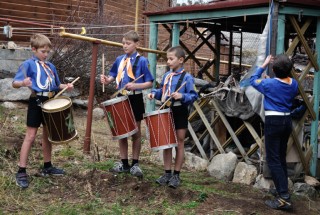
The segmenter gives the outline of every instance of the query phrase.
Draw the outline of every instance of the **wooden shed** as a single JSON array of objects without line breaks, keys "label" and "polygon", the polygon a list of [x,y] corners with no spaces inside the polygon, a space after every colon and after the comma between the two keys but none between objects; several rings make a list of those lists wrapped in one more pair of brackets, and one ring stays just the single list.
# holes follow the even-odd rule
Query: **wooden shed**
[{"label": "wooden shed", "polygon": [[[164,26],[171,36],[171,46],[181,45],[188,54],[188,59],[192,59],[203,71],[211,80],[217,80],[220,76],[222,64],[221,41],[220,39],[223,31],[229,32],[229,50],[227,64],[230,75],[235,55],[233,51],[234,42],[233,35],[237,33],[242,33],[247,32],[261,34],[267,21],[271,5],[269,0],[226,0],[222,1],[212,1],[212,3],[204,5],[183,6],[155,12],[145,12],[150,21],[150,49],[157,49],[159,30],[159,26]],[[315,54],[320,52],[320,1],[316,0],[307,0],[303,1],[295,0],[277,1],[273,1],[272,26],[272,36],[270,42],[270,53],[274,55],[276,54],[285,53],[290,56],[294,51],[299,43],[302,44],[306,55],[308,56],[309,62],[303,73],[298,79],[293,71],[292,76],[299,81],[299,90],[300,94],[307,106],[308,110],[305,116],[309,114],[312,119],[310,147],[306,152],[301,149],[301,144],[297,139],[296,132],[302,129],[298,126],[293,130],[292,137],[289,147],[293,145],[296,147],[304,169],[307,174],[310,170],[311,174],[315,176],[317,172],[318,154],[318,131],[319,105],[319,88],[320,78],[319,74],[320,56]],[[232,139],[237,145],[243,158],[246,160],[253,150],[245,151],[241,145],[237,136],[244,129],[248,129],[259,145],[263,142],[263,136],[259,135],[247,121],[244,121],[242,126],[234,131],[219,110],[217,110],[220,119],[222,120],[230,136],[230,138],[224,142],[220,142],[212,130],[216,122],[208,122],[201,111],[202,104],[208,102],[202,99],[199,103],[195,103],[196,114],[200,115],[207,129],[205,132],[209,133],[214,143],[218,147],[217,153],[224,153],[224,150]],[[313,100],[309,101],[308,97],[304,91],[301,83],[312,66],[315,70],[314,77],[313,93],[312,94]],[[188,45],[183,42],[182,37],[190,29],[202,40],[198,47],[190,49]],[[206,46],[213,52],[213,59],[204,58],[197,52],[201,46]],[[150,68],[155,75],[157,59],[155,54],[149,53]],[[203,135],[198,136],[194,134],[193,137],[200,152],[202,151],[201,146],[198,141]],[[317,42],[314,50],[309,46],[307,42],[311,38]],[[240,54],[238,63],[241,68],[241,55],[244,53],[240,46]],[[214,37],[214,43],[209,42],[210,37]],[[299,124],[303,124],[304,118]],[[206,61],[205,65],[201,61]],[[202,34],[206,31],[207,35]]]}]

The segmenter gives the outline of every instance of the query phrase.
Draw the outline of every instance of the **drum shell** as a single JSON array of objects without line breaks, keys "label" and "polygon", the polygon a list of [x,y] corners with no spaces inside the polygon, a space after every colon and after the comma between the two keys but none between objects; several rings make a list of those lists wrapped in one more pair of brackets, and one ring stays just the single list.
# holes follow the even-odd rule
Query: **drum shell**
[{"label": "drum shell", "polygon": [[126,138],[138,132],[138,128],[137,125],[128,97],[124,96],[120,96],[122,97],[117,97],[110,100],[108,100],[102,103],[105,109],[105,112],[106,118],[114,140]]},{"label": "drum shell", "polygon": [[171,110],[169,109],[165,109],[163,110],[158,110],[154,111],[144,114],[144,116],[150,135],[149,134],[150,140],[149,138],[150,145],[152,150],[155,151],[176,147],[177,145],[177,141],[175,129],[173,120],[171,114]]},{"label": "drum shell", "polygon": [[[64,144],[68,143],[73,140],[77,137],[77,132],[74,126],[72,103],[72,102],[70,98],[63,96],[59,96],[61,97],[54,98],[47,101],[43,103],[42,109],[43,117],[46,124],[47,129],[48,133],[48,138],[51,143],[56,144]],[[45,106],[50,102],[56,102],[53,100],[57,100],[60,99],[64,99],[68,101],[68,104],[62,106],[58,108],[52,109],[46,109]]]}]

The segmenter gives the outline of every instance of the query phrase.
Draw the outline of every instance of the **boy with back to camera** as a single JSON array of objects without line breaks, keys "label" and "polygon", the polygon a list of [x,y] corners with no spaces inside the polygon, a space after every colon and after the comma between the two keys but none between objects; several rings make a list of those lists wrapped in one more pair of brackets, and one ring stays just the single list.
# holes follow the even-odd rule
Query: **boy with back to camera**
[{"label": "boy with back to camera", "polygon": [[[188,125],[188,118],[189,114],[188,109],[188,105],[192,104],[198,97],[196,90],[195,92],[194,80],[191,75],[184,71],[183,63],[185,59],[185,51],[179,46],[168,49],[167,54],[167,63],[171,70],[165,73],[160,86],[160,89],[152,89],[151,93],[147,95],[149,99],[154,99],[161,100],[161,102],[165,102],[168,98],[172,98],[171,106],[172,114],[175,127],[178,144],[176,152],[176,157],[174,166],[174,170],[173,174],[171,169],[172,161],[172,148],[164,149],[163,155],[164,165],[164,175],[160,176],[155,182],[161,185],[167,185],[172,188],[176,188],[181,184],[180,173],[184,160],[184,141]],[[177,92],[178,88],[185,82],[187,83]]]},{"label": "boy with back to camera", "polygon": [[52,152],[52,144],[49,142],[48,137],[47,129],[42,113],[41,104],[54,96],[57,91],[66,88],[69,90],[73,89],[73,84],[61,84],[55,66],[46,60],[52,47],[49,38],[41,34],[34,34],[30,39],[33,57],[23,62],[19,68],[13,80],[12,85],[14,88],[27,87],[31,89],[32,93],[29,100],[27,115],[27,125],[26,134],[21,148],[18,172],[16,174],[16,184],[22,188],[27,188],[29,185],[28,176],[26,172],[28,155],[32,145],[35,140],[38,129],[42,122],[43,126],[42,145],[44,164],[41,174],[42,176],[53,175],[63,175],[65,174],[64,170],[54,167],[51,162]]},{"label": "boy with back to camera", "polygon": [[[130,31],[123,35],[122,43],[125,54],[117,57],[110,71],[109,76],[101,75],[100,79],[102,84],[108,84],[115,80],[118,88],[119,89],[125,88],[137,123],[138,128],[138,132],[132,135],[132,164],[129,166],[128,155],[128,138],[119,139],[120,157],[122,162],[115,162],[114,166],[109,171],[118,173],[129,172],[134,176],[143,177],[143,173],[139,165],[139,157],[141,149],[141,122],[145,111],[142,90],[152,87],[153,78],[148,68],[148,60],[144,57],[139,55],[136,49],[137,49],[139,42],[139,35],[134,31]],[[144,75],[133,83],[131,82],[142,75]]]},{"label": "boy with back to camera", "polygon": [[[290,199],[290,195],[288,189],[288,178],[286,160],[287,143],[292,130],[292,123],[290,114],[293,101],[298,92],[298,85],[297,81],[289,77],[293,65],[290,59],[285,55],[277,55],[275,58],[270,55],[266,59],[262,66],[257,68],[256,72],[251,76],[250,81],[252,86],[264,95],[265,123],[264,128],[265,140],[266,158],[269,169],[277,191],[275,199],[266,201],[265,204],[273,209],[288,210],[292,210],[292,203]],[[275,74],[275,78],[260,79],[261,75],[268,65],[268,64],[273,61],[273,65],[272,69]]]}]

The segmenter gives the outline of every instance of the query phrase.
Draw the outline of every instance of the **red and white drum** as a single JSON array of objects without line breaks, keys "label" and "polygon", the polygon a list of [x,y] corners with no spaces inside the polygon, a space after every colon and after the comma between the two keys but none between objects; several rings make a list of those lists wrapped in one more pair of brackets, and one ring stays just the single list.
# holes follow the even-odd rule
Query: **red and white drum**
[{"label": "red and white drum", "polygon": [[127,96],[120,96],[122,97],[117,97],[110,100],[108,100],[102,103],[105,109],[106,118],[113,136],[113,140],[126,138],[138,132],[138,129],[136,121],[129,101]]},{"label": "red and white drum", "polygon": [[73,140],[77,137],[77,132],[74,125],[73,114],[72,103],[71,99],[67,97],[63,96],[51,99],[43,103],[42,108],[43,117],[47,128],[49,141],[54,144],[64,144],[69,142]]},{"label": "red and white drum", "polygon": [[144,114],[144,116],[150,135],[150,140],[151,149],[154,151],[162,150],[165,149],[172,148],[177,146],[177,141],[175,129],[174,124],[171,113],[171,109],[165,109],[161,110],[158,110],[154,111]]}]

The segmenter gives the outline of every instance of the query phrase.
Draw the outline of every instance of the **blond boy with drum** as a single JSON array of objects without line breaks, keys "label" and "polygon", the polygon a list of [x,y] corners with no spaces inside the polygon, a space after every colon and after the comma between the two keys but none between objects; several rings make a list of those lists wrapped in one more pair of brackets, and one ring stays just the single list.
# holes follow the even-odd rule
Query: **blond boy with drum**
[{"label": "blond boy with drum", "polygon": [[19,168],[16,174],[16,184],[22,188],[27,188],[29,185],[28,176],[26,172],[28,156],[32,145],[35,140],[38,129],[42,123],[43,125],[42,148],[43,152],[44,165],[41,171],[41,176],[54,175],[63,175],[65,174],[64,170],[54,167],[51,162],[52,146],[48,139],[47,129],[42,114],[41,104],[55,95],[55,93],[61,89],[67,88],[69,90],[73,89],[73,84],[62,84],[59,79],[55,66],[46,60],[52,47],[51,42],[45,35],[39,34],[34,34],[30,39],[33,57],[23,62],[19,68],[13,80],[12,85],[14,88],[27,87],[31,89],[32,93],[29,100],[27,116],[27,127],[25,136],[20,153]]}]

